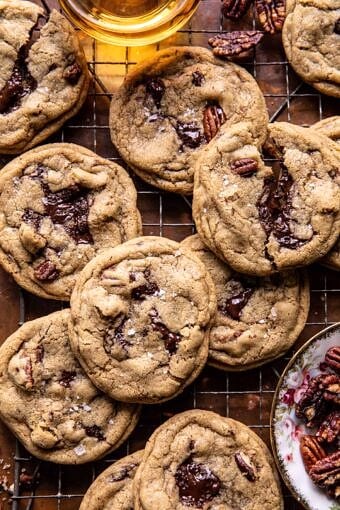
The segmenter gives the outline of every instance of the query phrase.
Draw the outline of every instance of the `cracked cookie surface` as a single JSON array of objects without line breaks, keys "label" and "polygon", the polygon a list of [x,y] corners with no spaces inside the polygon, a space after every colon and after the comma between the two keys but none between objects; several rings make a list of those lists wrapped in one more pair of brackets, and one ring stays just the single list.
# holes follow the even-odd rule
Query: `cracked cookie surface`
[{"label": "cracked cookie surface", "polygon": [[288,60],[298,75],[305,81],[324,94],[340,98],[340,0],[287,0],[286,10],[287,14],[283,29],[282,40]]},{"label": "cracked cookie surface", "polygon": [[42,8],[30,2],[17,0],[0,0],[0,154],[18,154],[40,143],[63,125],[65,121],[77,113],[86,99],[89,83],[89,77],[86,60],[75,31],[67,20],[54,9],[48,16]]},{"label": "cracked cookie surface", "polygon": [[153,57],[140,65],[127,76],[123,84],[114,96],[111,103],[110,122],[112,140],[123,158],[142,179],[155,186],[165,190],[188,194],[193,192],[193,165],[202,147],[206,145],[225,128],[243,119],[250,122],[255,136],[263,142],[265,135],[265,128],[268,118],[264,98],[256,82],[250,74],[242,68],[230,62],[226,62],[214,57],[207,49],[195,47],[176,47],[159,52]]},{"label": "cracked cookie surface", "polygon": [[167,400],[182,392],[184,388],[196,378],[206,362],[208,354],[208,330],[216,309],[216,299],[214,285],[204,265],[191,251],[181,247],[178,243],[159,237],[140,237],[104,252],[91,261],[80,275],[71,298],[71,343],[74,351],[89,376],[99,388],[118,400],[131,402],[152,403]]},{"label": "cracked cookie surface", "polygon": [[141,220],[136,206],[137,194],[132,181],[124,169],[118,165],[102,158],[82,147],[71,144],[49,144],[32,150],[13,160],[2,169],[0,177],[0,264],[13,276],[17,283],[29,291],[46,298],[69,300],[78,272],[102,249],[119,244],[140,234],[141,230]]},{"label": "cracked cookie surface", "polygon": [[98,476],[87,491],[78,510],[133,510],[133,482],[136,471],[142,459],[143,451],[138,451],[121,459],[113,464]]},{"label": "cracked cookie surface", "polygon": [[206,245],[220,258],[226,261],[233,269],[242,273],[264,276],[275,272],[310,264],[325,255],[334,244],[338,236],[340,221],[339,156],[334,147],[334,143],[324,136],[309,129],[281,122],[268,125],[269,135],[265,144],[266,149],[278,162],[272,168],[265,166],[259,151],[259,146],[254,142],[250,131],[245,123],[230,128],[201,154],[196,166],[193,206],[193,215],[199,235]]},{"label": "cracked cookie surface", "polygon": [[[322,120],[316,123],[312,127],[312,129],[316,130],[327,136],[333,140],[336,144],[340,153],[340,116],[334,116]],[[339,237],[334,246],[320,262],[324,265],[334,270],[340,270],[340,239]]]},{"label": "cracked cookie surface", "polygon": [[145,449],[142,461],[137,471],[134,484],[135,498],[135,510],[175,510],[215,508],[213,509],[240,508],[244,510],[283,510],[283,503],[278,479],[270,452],[260,438],[246,426],[239,422],[208,411],[200,410],[192,410],[176,415],[159,427],[150,438]]},{"label": "cracked cookie surface", "polygon": [[138,406],[116,402],[100,392],[86,375],[72,353],[69,343],[68,332],[69,309],[26,323],[7,339],[0,349],[0,414],[3,420],[31,454],[43,460],[65,464],[79,464],[100,458],[119,446],[129,435],[136,425],[139,414]]},{"label": "cracked cookie surface", "polygon": [[217,312],[210,331],[209,340],[209,364],[228,371],[237,371],[250,369],[268,362],[284,354],[293,344],[302,330],[306,322],[309,308],[309,285],[307,275],[296,270],[261,278],[251,277],[237,273],[219,259],[203,244],[198,235],[188,237],[180,244],[191,249],[202,261],[208,269],[216,288],[217,302]]}]

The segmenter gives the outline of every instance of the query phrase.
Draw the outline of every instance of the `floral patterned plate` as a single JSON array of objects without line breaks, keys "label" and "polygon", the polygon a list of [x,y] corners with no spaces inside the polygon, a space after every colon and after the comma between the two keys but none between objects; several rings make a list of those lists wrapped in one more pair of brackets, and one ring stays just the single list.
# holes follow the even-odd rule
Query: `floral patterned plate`
[{"label": "floral patterned plate", "polygon": [[299,440],[302,434],[315,432],[311,428],[307,429],[301,420],[295,416],[294,404],[299,401],[309,379],[323,372],[323,363],[326,352],[331,346],[340,345],[340,322],[323,330],[305,343],[289,362],[281,377],[274,396],[271,414],[271,442],[277,466],[285,483],[299,502],[308,510],[340,510],[340,504],[330,498],[313,484],[305,470],[299,448]]}]

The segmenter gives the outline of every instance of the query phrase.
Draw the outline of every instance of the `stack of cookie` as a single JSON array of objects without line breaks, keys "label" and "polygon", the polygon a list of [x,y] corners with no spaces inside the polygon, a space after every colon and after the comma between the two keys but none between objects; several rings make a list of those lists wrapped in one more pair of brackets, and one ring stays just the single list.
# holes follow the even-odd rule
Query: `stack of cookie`
[{"label": "stack of cookie", "polygon": [[184,510],[188,508],[241,508],[245,510],[283,510],[283,502],[278,479],[270,452],[260,438],[242,423],[202,410],[195,410],[179,414],[167,421],[154,432],[147,443],[144,451],[139,451],[113,464],[97,478],[84,497],[79,510],[100,510],[104,508],[147,510]]}]

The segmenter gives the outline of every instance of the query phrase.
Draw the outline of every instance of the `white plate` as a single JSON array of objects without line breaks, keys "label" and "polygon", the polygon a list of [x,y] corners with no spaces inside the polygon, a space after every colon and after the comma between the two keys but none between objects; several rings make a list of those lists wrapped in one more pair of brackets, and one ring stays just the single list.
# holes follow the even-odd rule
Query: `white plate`
[{"label": "white plate", "polygon": [[324,360],[325,354],[331,346],[340,345],[340,322],[325,329],[307,341],[289,362],[281,377],[274,396],[271,417],[271,442],[277,466],[285,483],[299,502],[308,510],[340,510],[340,504],[330,498],[313,484],[305,470],[299,448],[299,439],[302,434],[312,434],[316,431],[305,427],[304,423],[295,416],[294,404],[299,401],[309,378],[314,377],[321,373],[320,365]]}]

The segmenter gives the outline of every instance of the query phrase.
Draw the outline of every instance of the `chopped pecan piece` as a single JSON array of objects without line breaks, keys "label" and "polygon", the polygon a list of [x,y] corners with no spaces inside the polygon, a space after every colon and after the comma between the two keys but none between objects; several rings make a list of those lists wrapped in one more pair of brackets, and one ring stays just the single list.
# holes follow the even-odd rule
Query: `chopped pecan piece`
[{"label": "chopped pecan piece", "polygon": [[243,158],[241,159],[232,161],[230,165],[231,168],[233,172],[245,178],[250,177],[255,173],[257,172],[258,168],[258,162],[255,160],[251,158]]},{"label": "chopped pecan piece", "polygon": [[300,442],[300,451],[305,468],[308,473],[313,465],[319,460],[326,457],[326,453],[317,440],[315,436],[309,435],[302,435]]},{"label": "chopped pecan piece", "polygon": [[34,275],[36,279],[44,282],[47,281],[53,281],[58,277],[59,273],[59,272],[56,267],[51,261],[47,260],[46,260],[38,266],[34,271]]},{"label": "chopped pecan piece", "polygon": [[246,52],[257,45],[261,40],[264,34],[260,31],[234,31],[217,35],[209,39],[209,43],[213,50],[214,55],[221,57],[229,57],[238,55]]},{"label": "chopped pecan piece", "polygon": [[222,11],[223,15],[227,18],[235,20],[239,19],[244,16],[253,0],[223,0]]},{"label": "chopped pecan piece", "polygon": [[334,394],[334,390],[336,390],[336,385],[334,379],[338,380],[338,377],[334,375],[322,374],[310,380],[307,388],[296,407],[295,411],[298,418],[303,419],[308,427],[314,426],[323,420],[330,410],[330,402],[335,400],[336,394]]},{"label": "chopped pecan piece", "polygon": [[66,81],[72,85],[76,85],[78,82],[82,73],[82,70],[80,66],[77,62],[74,62],[74,63],[65,68],[64,73],[63,71],[63,76]]},{"label": "chopped pecan piece", "polygon": [[340,372],[340,347],[336,346],[329,348],[325,356],[325,362],[329,367],[338,372]]},{"label": "chopped pecan piece", "polygon": [[333,374],[328,374],[330,375],[319,376],[320,378],[322,377],[321,381],[318,385],[324,390],[323,395],[325,400],[332,402],[338,405],[340,404],[340,376]]},{"label": "chopped pecan piece", "polygon": [[255,6],[259,21],[265,31],[273,34],[273,33],[281,31],[282,29],[285,18],[285,0],[255,0]]},{"label": "chopped pecan piece", "polygon": [[340,451],[339,451],[327,456],[322,459],[318,460],[311,469],[309,474],[312,480],[315,484],[321,488],[326,490],[331,497],[340,497]]},{"label": "chopped pecan piece", "polygon": [[207,142],[209,142],[215,137],[221,126],[226,121],[226,117],[224,112],[222,108],[219,104],[213,104],[211,105],[207,105],[204,110],[203,116],[203,120],[204,134]]},{"label": "chopped pecan piece", "polygon": [[334,411],[330,413],[320,426],[316,434],[316,436],[320,442],[331,443],[336,440],[339,435],[340,431],[340,411]]},{"label": "chopped pecan piece", "polygon": [[248,456],[243,453],[239,452],[238,451],[235,455],[235,460],[237,465],[241,472],[249,481],[254,482],[256,478],[254,469]]}]

